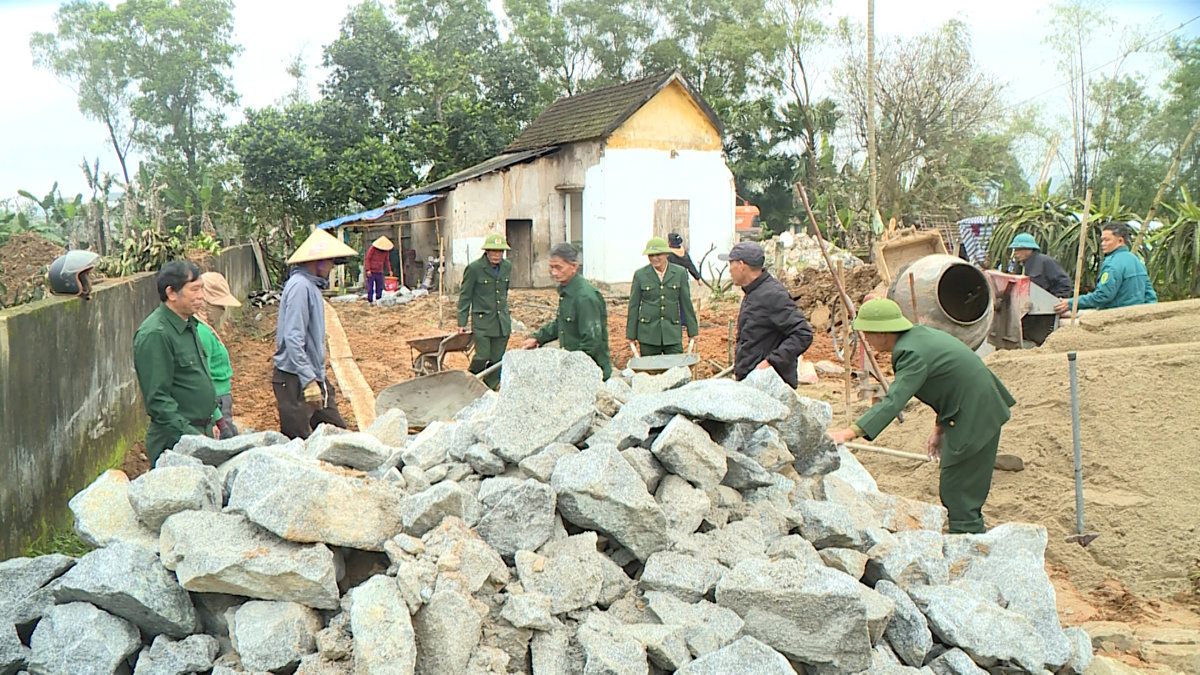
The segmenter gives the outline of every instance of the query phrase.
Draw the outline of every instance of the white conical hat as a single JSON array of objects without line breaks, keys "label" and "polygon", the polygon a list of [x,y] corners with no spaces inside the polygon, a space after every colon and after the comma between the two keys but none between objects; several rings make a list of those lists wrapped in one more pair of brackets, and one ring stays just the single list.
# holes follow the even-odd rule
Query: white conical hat
[{"label": "white conical hat", "polygon": [[313,231],[308,237],[287,260],[287,264],[291,265],[309,262],[355,256],[359,255],[356,250],[343,243],[326,231],[317,229]]}]

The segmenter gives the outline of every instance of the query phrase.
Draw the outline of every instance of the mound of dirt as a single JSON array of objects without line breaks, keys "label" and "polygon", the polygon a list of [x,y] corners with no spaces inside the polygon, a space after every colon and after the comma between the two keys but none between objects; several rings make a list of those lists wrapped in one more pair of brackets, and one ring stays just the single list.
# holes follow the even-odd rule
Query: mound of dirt
[{"label": "mound of dirt", "polygon": [[34,300],[44,297],[46,268],[66,249],[34,232],[20,232],[10,236],[0,249],[0,308]]},{"label": "mound of dirt", "polygon": [[[837,288],[832,275],[827,270],[811,267],[798,271],[789,270],[785,274],[783,280],[798,307],[809,317],[822,306],[831,310],[840,306]],[[868,264],[844,270],[845,290],[856,306],[862,303],[864,296],[875,290],[882,281],[875,266]]]},{"label": "mound of dirt", "polygon": [[[1049,531],[1048,561],[1063,565],[1078,588],[1097,589],[1110,577],[1139,593],[1165,599],[1189,589],[1187,574],[1200,558],[1200,504],[1193,496],[1200,481],[1200,399],[1193,388],[1200,373],[1200,342],[1186,342],[1200,323],[1200,300],[1101,312],[1082,321],[1081,326],[1056,333],[1038,350],[996,352],[985,361],[1019,401],[1002,432],[1000,452],[1022,456],[1026,470],[1016,473],[997,472],[984,512],[990,526],[1010,520],[1043,524]],[[938,467],[862,453],[860,457],[885,491],[937,502]],[[1086,530],[1101,533],[1086,549],[1063,541],[1075,528],[1073,448],[1067,349],[1077,350]],[[921,453],[936,418],[930,409],[916,402],[903,425],[892,424],[877,440],[878,445]]]}]

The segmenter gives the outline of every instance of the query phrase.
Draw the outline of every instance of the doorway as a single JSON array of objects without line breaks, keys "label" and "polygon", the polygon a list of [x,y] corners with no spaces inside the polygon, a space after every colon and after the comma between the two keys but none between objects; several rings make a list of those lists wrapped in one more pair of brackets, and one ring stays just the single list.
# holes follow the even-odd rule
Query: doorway
[{"label": "doorway", "polygon": [[510,286],[516,288],[527,288],[532,287],[532,220],[527,219],[505,220],[506,238],[509,245],[508,258],[513,266]]},{"label": "doorway", "polygon": [[654,206],[653,236],[666,239],[669,233],[674,232],[680,234],[685,243],[690,243],[689,230],[689,224],[690,204],[689,200],[656,200]]}]

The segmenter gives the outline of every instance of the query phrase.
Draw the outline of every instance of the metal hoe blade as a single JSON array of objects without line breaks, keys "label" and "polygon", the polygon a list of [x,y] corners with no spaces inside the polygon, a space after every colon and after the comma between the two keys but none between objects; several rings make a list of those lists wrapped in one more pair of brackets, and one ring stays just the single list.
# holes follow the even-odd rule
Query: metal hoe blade
[{"label": "metal hoe blade", "polygon": [[1077,370],[1076,363],[1076,352],[1072,351],[1067,353],[1069,364],[1071,406],[1073,433],[1075,490],[1076,504],[1076,533],[1066,537],[1065,543],[1078,543],[1081,547],[1085,547],[1098,537],[1099,533],[1092,532],[1084,533],[1084,515],[1081,452]]}]

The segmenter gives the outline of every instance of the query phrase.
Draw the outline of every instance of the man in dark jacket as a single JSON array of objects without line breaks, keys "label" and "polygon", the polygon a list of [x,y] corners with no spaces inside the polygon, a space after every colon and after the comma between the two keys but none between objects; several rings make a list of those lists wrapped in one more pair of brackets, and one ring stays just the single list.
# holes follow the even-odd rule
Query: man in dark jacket
[{"label": "man in dark jacket", "polygon": [[668,256],[668,263],[680,266],[692,277],[697,281],[701,281],[701,275],[686,248],[684,248],[682,237],[679,233],[672,232],[668,236],[668,241],[670,252]]},{"label": "man in dark jacket", "polygon": [[1071,297],[1073,293],[1073,287],[1070,279],[1065,271],[1055,259],[1040,252],[1040,248],[1033,236],[1027,233],[1021,233],[1016,236],[1010,246],[1013,258],[1022,265],[1023,272],[1032,282],[1059,299]]},{"label": "man in dark jacket", "polygon": [[726,254],[719,254],[719,259],[729,262],[729,271],[733,283],[743,289],[744,295],[739,312],[734,371],[738,380],[744,379],[752,370],[773,367],[787,384],[794,388],[798,383],[798,359],[811,345],[813,337],[812,329],[787,292],[782,283],[764,270],[765,256],[762,246],[752,242],[739,242]]}]

